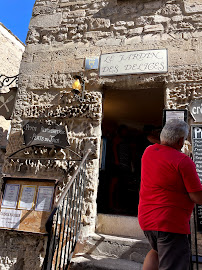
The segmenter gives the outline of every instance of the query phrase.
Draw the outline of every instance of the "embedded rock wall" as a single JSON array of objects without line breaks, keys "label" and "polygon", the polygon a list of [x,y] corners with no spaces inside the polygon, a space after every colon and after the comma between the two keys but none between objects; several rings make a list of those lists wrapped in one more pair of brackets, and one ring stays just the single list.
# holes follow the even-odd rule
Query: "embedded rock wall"
[{"label": "embedded rock wall", "polygon": [[44,236],[36,235],[32,235],[20,232],[18,233],[6,231],[1,231],[0,236],[1,245],[0,254],[0,270],[8,270],[10,269],[15,270],[42,269],[43,259],[45,255],[46,247],[46,242]]},{"label": "embedded rock wall", "polygon": [[25,48],[25,45],[16,37],[1,23],[0,24],[0,56],[1,54],[0,61],[0,73],[1,75],[14,76],[18,74],[22,56],[23,53]]},{"label": "embedded rock wall", "polygon": [[[180,97],[176,98],[169,89],[176,83],[181,85],[176,87],[188,87],[186,82],[192,83],[200,78],[202,29],[201,20],[202,16],[201,1],[183,0],[172,1],[165,0],[125,1],[121,0],[95,1],[74,1],[62,0],[60,1],[37,1],[33,13],[33,17],[30,23],[30,30],[27,38],[27,42],[33,50],[33,60],[30,59],[30,54],[24,57],[28,65],[23,65],[25,69],[32,64],[34,72],[29,82],[30,88],[35,87],[34,84],[41,84],[42,88],[51,87],[51,81],[55,88],[64,88],[68,86],[69,76],[69,70],[73,73],[83,69],[83,65],[85,57],[98,56],[103,53],[152,49],[167,48],[169,57],[169,73],[164,76],[160,75],[143,75],[140,79],[138,75],[103,78],[99,78],[97,72],[91,71],[85,72],[89,85],[90,90],[94,87],[97,89],[103,85],[110,88],[121,87],[129,88],[140,87],[141,82],[145,85],[148,81],[150,87],[152,82],[154,87],[157,82],[161,82],[164,84],[168,82],[174,82],[165,87],[167,98],[165,102],[167,108],[179,106],[181,108],[186,106],[188,101]],[[39,68],[35,70],[34,65],[38,61],[43,61],[43,68],[47,71],[40,80],[35,80],[37,73],[44,71]],[[69,54],[75,62],[69,66]],[[189,94],[187,95],[194,97],[199,98],[200,94]],[[40,50],[40,45],[43,45],[45,52]],[[58,70],[58,63],[60,63],[60,70]],[[48,65],[51,60],[52,66]],[[51,51],[47,48],[52,47]],[[51,75],[47,76],[50,71]]]},{"label": "embedded rock wall", "polygon": [[[1,23],[0,24],[0,56],[1,54],[0,61],[0,75],[13,76],[19,74],[20,63],[21,61],[23,51],[24,53],[25,45],[16,37]],[[9,128],[10,124],[10,120],[5,120],[5,118],[4,117],[0,115],[0,178],[1,178],[2,172],[2,168],[4,160],[5,154],[5,150],[7,142],[7,135]],[[9,88],[7,87],[5,88],[0,89],[0,93],[8,92]],[[2,106],[4,99],[0,99],[0,107]],[[16,86],[14,82],[11,86]],[[2,82],[2,78],[0,78],[1,83]],[[0,181],[0,188],[1,186],[1,180]]]},{"label": "embedded rock wall", "polygon": [[[54,123],[67,125],[70,144],[73,150],[82,155],[89,148],[93,149],[87,167],[87,179],[82,220],[84,225],[83,234],[87,235],[94,231],[96,219],[96,199],[98,183],[99,154],[101,133],[102,107],[102,89],[114,89],[133,90],[143,88],[154,88],[160,86],[165,93],[165,108],[185,108],[192,99],[197,99],[202,97],[201,85],[202,11],[200,2],[188,0],[146,0],[139,1],[127,0],[80,0],[76,1],[64,0],[37,0],[35,4],[27,38],[27,46],[24,53],[20,70],[19,89],[9,143],[7,150],[7,156],[23,147],[22,126],[22,120],[33,120],[44,123]],[[98,70],[84,70],[84,62],[86,57],[99,56],[104,53],[154,49],[162,48],[168,48],[168,56],[169,72],[165,74],[153,74],[99,77]],[[5,162],[4,169],[6,173],[17,176],[56,178],[60,179],[60,192],[69,180],[68,167],[64,161],[40,161],[40,157],[51,157],[72,158],[72,154],[67,150],[56,150],[52,151],[42,148],[33,148],[18,153],[19,160],[12,159]],[[80,100],[73,95],[71,91],[73,77],[82,72],[86,83],[86,88],[84,100]],[[41,269],[30,263],[29,269]],[[31,161],[33,157],[38,157],[39,161]],[[10,260],[16,260],[13,256]]]}]

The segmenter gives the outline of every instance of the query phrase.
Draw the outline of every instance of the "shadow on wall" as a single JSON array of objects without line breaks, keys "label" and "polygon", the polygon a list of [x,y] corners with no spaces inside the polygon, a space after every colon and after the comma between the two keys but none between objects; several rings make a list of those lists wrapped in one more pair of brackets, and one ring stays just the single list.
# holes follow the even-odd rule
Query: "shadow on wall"
[{"label": "shadow on wall", "polygon": [[19,258],[21,259],[18,259],[16,263],[9,269],[11,270],[25,270],[24,265],[24,258]]},{"label": "shadow on wall", "polygon": [[[136,24],[155,24],[154,19],[155,18],[149,17],[150,16],[151,15],[155,15],[157,10],[158,10],[164,6],[168,0],[158,1],[155,2],[155,5],[149,1],[148,0],[142,1],[138,1],[130,0],[126,1],[121,0],[117,0],[117,3],[113,1],[109,2],[110,3],[93,15],[93,18],[101,18],[110,19],[111,23],[115,23],[121,21],[131,21],[135,19],[137,19],[143,16],[148,16],[147,18],[141,18],[147,21],[141,22],[136,21]],[[150,8],[148,8],[148,5],[150,5]],[[131,15],[127,18],[127,15]]]},{"label": "shadow on wall", "polygon": [[[107,269],[106,266],[109,267],[109,265],[114,269],[123,269],[124,266],[129,269],[129,265],[132,269],[142,270],[142,264],[144,261],[145,257],[150,249],[150,246],[147,240],[142,241],[138,241],[135,243],[131,244],[126,241],[125,244],[121,239],[121,242],[117,242],[109,241],[100,235],[100,239],[96,241],[92,247],[89,247],[89,250],[85,250],[85,254],[80,254],[76,255],[72,260],[70,270],[87,269],[97,269],[97,266],[104,266],[103,269]],[[123,265],[118,267],[117,268],[117,264]],[[121,261],[116,261],[120,259],[124,259]]]},{"label": "shadow on wall", "polygon": [[0,148],[6,148],[7,142],[8,142],[7,139],[8,130],[4,130],[1,126],[0,129]]}]

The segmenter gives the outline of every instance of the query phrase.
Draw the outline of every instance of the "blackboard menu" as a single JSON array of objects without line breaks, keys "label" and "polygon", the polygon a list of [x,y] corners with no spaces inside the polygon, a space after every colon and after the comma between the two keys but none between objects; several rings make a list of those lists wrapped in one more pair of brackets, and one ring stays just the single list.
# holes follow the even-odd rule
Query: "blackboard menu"
[{"label": "blackboard menu", "polygon": [[202,205],[196,205],[196,209],[197,219],[197,230],[200,232],[202,232]]},{"label": "blackboard menu", "polygon": [[192,139],[192,145],[193,159],[196,165],[196,169],[202,184],[202,125],[192,125],[192,131],[191,129]]},{"label": "blackboard menu", "polygon": [[63,148],[64,148],[70,145],[69,144],[67,138],[67,134],[65,126],[59,125],[50,125],[39,123],[29,121],[25,121],[27,122],[24,122],[23,129],[24,139],[26,146],[36,145],[51,146],[49,147],[55,146]]},{"label": "blackboard menu", "polygon": [[[191,128],[192,141],[192,145],[193,159],[196,165],[196,169],[201,182],[202,184],[202,125],[192,125]],[[197,226],[197,230],[200,232],[202,232],[202,206],[197,204],[196,209]]]}]

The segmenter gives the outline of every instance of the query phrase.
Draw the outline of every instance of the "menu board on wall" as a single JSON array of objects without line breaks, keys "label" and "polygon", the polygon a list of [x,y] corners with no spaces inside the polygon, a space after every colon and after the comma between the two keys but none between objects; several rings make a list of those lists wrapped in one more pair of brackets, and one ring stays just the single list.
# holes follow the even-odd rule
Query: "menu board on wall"
[{"label": "menu board on wall", "polygon": [[44,179],[9,177],[3,177],[4,185],[5,188],[2,190],[3,194],[3,198],[1,202],[0,209],[0,229],[11,229],[35,233],[39,233],[46,234],[46,223],[48,218],[49,218],[54,198],[53,199],[54,195],[56,180]]},{"label": "menu board on wall", "polygon": [[20,185],[18,184],[6,184],[4,195],[1,207],[4,208],[11,208],[15,209],[17,204],[19,189],[20,189]]},{"label": "menu board on wall", "polygon": [[37,199],[36,203],[36,207],[35,210],[38,211],[50,211],[52,206],[53,195],[54,191],[54,187],[48,186],[39,186],[38,191]]},{"label": "menu board on wall", "polygon": [[[193,125],[191,126],[192,144],[193,159],[195,163],[197,172],[201,182],[202,184],[202,125],[198,124],[200,125]],[[198,205],[196,207],[197,226],[198,231],[202,232],[202,206]]]},{"label": "menu board on wall", "polygon": [[198,231],[202,232],[202,205],[196,205],[197,220],[197,227]]},{"label": "menu board on wall", "polygon": [[18,209],[24,209],[29,210],[33,208],[35,199],[36,191],[37,186],[23,185],[22,185],[20,197],[18,205]]},{"label": "menu board on wall", "polygon": [[163,124],[164,126],[166,122],[173,119],[177,119],[182,120],[186,122],[187,122],[188,118],[188,111],[185,109],[164,109],[163,112]]},{"label": "menu board on wall", "polygon": [[193,159],[196,165],[196,169],[202,184],[202,125],[192,125],[191,129],[192,141],[192,145]]}]

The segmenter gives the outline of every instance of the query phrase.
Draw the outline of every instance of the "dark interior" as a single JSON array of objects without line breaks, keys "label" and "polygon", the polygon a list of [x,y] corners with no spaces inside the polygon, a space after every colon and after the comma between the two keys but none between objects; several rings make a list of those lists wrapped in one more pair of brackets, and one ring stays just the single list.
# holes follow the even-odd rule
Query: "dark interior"
[{"label": "dark interior", "polygon": [[154,143],[159,141],[159,136],[162,125],[162,117],[164,106],[164,96],[163,89],[159,88],[151,89],[119,90],[106,90],[104,94],[103,103],[102,139],[101,146],[99,181],[98,195],[97,200],[98,213],[126,215],[137,216],[137,210],[139,198],[139,191],[141,171],[141,157],[146,147]]}]

